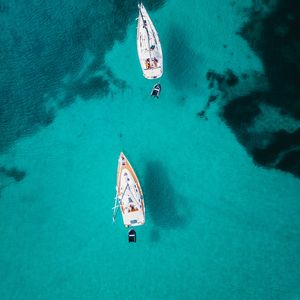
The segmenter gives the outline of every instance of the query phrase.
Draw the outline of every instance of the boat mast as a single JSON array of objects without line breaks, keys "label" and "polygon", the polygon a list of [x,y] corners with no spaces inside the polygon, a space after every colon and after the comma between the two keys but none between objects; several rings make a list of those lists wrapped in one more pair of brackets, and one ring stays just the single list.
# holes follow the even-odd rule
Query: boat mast
[{"label": "boat mast", "polygon": [[[113,209],[112,207],[113,211],[113,218],[112,216],[113,221],[114,222],[115,222],[116,216],[116,215],[120,206],[120,204],[122,201],[125,194],[126,190],[129,185],[128,182],[127,184],[122,195],[121,199],[118,198],[118,195],[116,195],[115,199],[115,203]],[[118,201],[119,203],[119,205],[115,205],[117,204]]]},{"label": "boat mast", "polygon": [[119,206],[118,204],[117,206],[117,201],[119,200],[116,195],[115,200],[114,207],[112,208],[113,210],[113,214],[112,218],[113,222],[115,222],[116,216]]}]

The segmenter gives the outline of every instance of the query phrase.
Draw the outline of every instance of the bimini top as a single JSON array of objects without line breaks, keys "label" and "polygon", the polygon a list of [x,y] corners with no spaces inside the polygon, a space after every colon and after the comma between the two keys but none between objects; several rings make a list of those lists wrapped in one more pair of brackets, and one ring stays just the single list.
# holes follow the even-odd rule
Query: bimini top
[{"label": "bimini top", "polygon": [[163,58],[161,46],[159,38],[156,30],[145,8],[142,3],[138,4],[139,12],[137,31],[137,49],[140,62],[144,77],[148,79],[153,79],[160,78],[163,73]]},{"label": "bimini top", "polygon": [[118,163],[117,182],[116,191],[117,189],[117,197],[121,211],[123,219],[124,224],[126,227],[143,225],[145,222],[145,211],[144,204],[143,195],[140,184],[136,175],[125,155],[121,152]]}]

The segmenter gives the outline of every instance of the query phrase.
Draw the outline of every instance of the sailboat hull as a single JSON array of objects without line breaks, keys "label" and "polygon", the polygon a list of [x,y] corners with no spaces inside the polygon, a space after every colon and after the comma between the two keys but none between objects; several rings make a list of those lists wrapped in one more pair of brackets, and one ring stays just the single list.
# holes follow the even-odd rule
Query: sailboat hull
[{"label": "sailboat hull", "polygon": [[145,211],[143,195],[141,187],[138,179],[132,167],[127,159],[123,153],[121,153],[119,159],[118,163],[117,182],[116,191],[117,189],[117,198],[118,198],[124,224],[126,227],[133,226],[139,226],[145,224]]},{"label": "sailboat hull", "polygon": [[143,73],[144,77],[148,79],[153,79],[160,78],[163,73],[163,59],[162,50],[159,38],[156,30],[143,4],[139,4],[139,13],[137,31],[137,48],[139,59]]}]

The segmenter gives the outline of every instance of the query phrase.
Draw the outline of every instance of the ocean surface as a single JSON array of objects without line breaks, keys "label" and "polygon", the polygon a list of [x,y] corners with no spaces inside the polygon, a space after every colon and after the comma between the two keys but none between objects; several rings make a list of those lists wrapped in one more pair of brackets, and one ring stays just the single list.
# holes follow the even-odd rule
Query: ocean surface
[{"label": "ocean surface", "polygon": [[[158,101],[148,96],[155,82],[143,78],[136,51],[136,32],[137,2],[128,0],[10,1],[0,0],[0,9],[0,193],[0,299],[214,299],[300,299],[300,188],[299,27],[299,5],[294,1],[149,0],[144,2],[160,36],[164,57],[164,76],[159,80],[163,89]],[[137,244],[128,243],[126,230],[119,213],[116,223],[112,225],[112,208],[114,203],[118,155],[122,150],[128,158],[138,175],[144,193],[146,210],[146,225],[137,229]]]}]

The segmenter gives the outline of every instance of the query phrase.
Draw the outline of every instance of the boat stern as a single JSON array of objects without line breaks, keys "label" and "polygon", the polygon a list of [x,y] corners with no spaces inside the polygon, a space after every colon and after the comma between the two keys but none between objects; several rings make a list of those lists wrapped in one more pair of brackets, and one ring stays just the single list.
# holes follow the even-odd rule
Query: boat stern
[{"label": "boat stern", "polygon": [[142,225],[145,223],[145,219],[144,215],[142,211],[138,211],[136,212],[122,213],[123,219],[123,220],[125,227],[141,226]]}]

